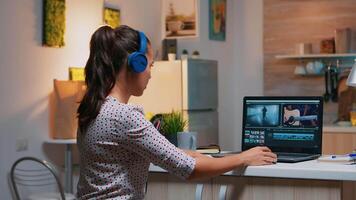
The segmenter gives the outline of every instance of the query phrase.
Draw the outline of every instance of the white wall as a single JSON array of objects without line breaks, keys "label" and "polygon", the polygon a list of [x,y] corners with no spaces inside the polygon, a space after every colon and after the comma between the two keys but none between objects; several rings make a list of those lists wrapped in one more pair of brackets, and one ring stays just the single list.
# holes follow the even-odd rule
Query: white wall
[{"label": "white wall", "polygon": [[[0,162],[0,199],[10,199],[6,175],[12,163],[18,158],[26,155],[52,159],[58,157],[59,161],[63,161],[63,147],[54,148],[43,145],[43,141],[48,137],[48,97],[53,87],[52,79],[68,79],[68,66],[84,66],[88,55],[88,42],[91,34],[102,22],[102,1],[92,1],[80,0],[66,1],[67,8],[66,15],[67,22],[66,35],[66,46],[62,48],[50,48],[41,46],[42,19],[42,0],[1,0],[0,5],[0,87]],[[16,152],[16,138],[28,138],[28,151]]]},{"label": "white wall", "polygon": [[[0,6],[0,119],[0,199],[10,199],[8,185],[5,179],[11,165],[17,158],[27,155],[48,159],[57,163],[63,163],[63,147],[54,147],[42,144],[48,136],[48,96],[52,90],[52,78],[67,79],[68,75],[67,70],[69,66],[84,66],[88,55],[88,44],[90,36],[97,27],[102,24],[102,10],[103,0],[76,0],[66,1],[67,11],[66,46],[62,48],[49,48],[41,46],[42,19],[42,0],[2,0]],[[217,59],[219,63],[219,91],[220,143],[224,149],[240,150],[242,97],[248,94],[262,94],[262,0],[228,0],[227,35],[225,42],[209,41],[208,36],[208,0],[200,0],[200,37],[195,39],[178,40],[179,52],[184,48],[191,52],[196,49],[201,52],[202,58]],[[111,4],[118,6],[121,10],[123,23],[144,31],[152,40],[154,48],[160,48],[161,41],[160,20],[160,0],[109,0]],[[28,151],[16,152],[16,138],[25,138],[29,140]]]}]

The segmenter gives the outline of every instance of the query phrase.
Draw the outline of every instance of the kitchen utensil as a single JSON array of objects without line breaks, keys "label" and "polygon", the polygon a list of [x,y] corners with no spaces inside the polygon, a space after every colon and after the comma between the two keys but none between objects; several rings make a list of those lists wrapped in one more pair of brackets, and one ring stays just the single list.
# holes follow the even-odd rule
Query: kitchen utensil
[{"label": "kitchen utensil", "polygon": [[327,68],[324,75],[325,79],[325,86],[324,101],[327,102],[328,102],[330,97],[329,89],[330,75],[330,71],[331,65],[330,63],[327,67]]},{"label": "kitchen utensil", "polygon": [[335,66],[334,68],[331,68],[330,77],[330,82],[331,94],[331,98],[333,102],[337,102],[338,98],[338,70]]}]

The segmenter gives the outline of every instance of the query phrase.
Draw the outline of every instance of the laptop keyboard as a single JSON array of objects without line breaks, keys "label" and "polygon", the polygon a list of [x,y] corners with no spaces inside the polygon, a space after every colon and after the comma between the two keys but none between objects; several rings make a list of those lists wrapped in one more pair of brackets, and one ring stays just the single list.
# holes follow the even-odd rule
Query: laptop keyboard
[{"label": "laptop keyboard", "polygon": [[310,160],[318,158],[319,156],[318,154],[314,154],[298,153],[286,153],[278,152],[277,155],[277,161],[280,162],[294,163],[297,162]]},{"label": "laptop keyboard", "polygon": [[280,152],[276,152],[277,157],[304,157],[309,156],[312,154],[300,153],[294,153]]}]

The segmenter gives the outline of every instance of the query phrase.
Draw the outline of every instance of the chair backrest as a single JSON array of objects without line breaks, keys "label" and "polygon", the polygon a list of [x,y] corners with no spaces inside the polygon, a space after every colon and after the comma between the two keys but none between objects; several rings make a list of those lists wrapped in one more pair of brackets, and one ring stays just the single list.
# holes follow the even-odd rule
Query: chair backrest
[{"label": "chair backrest", "polygon": [[10,173],[10,180],[16,199],[20,200],[19,187],[24,188],[22,187],[31,188],[31,190],[35,190],[39,188],[45,188],[49,186],[57,186],[61,199],[65,200],[65,196],[64,193],[63,188],[55,171],[53,166],[49,162],[32,157],[24,157],[19,159],[12,165]]}]

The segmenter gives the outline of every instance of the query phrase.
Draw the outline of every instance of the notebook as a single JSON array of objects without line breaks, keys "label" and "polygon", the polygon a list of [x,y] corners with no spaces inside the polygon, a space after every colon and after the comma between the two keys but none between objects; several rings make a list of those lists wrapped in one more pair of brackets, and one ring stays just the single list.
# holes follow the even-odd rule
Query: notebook
[{"label": "notebook", "polygon": [[278,162],[291,162],[289,163],[304,161],[318,158],[321,154],[322,150],[322,130],[323,102],[322,97],[281,97],[252,96],[244,98],[243,107],[243,111],[242,150],[246,150],[258,146],[267,146],[278,155]]}]

